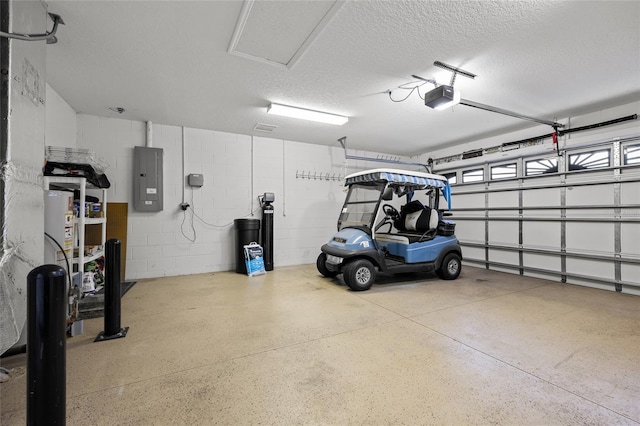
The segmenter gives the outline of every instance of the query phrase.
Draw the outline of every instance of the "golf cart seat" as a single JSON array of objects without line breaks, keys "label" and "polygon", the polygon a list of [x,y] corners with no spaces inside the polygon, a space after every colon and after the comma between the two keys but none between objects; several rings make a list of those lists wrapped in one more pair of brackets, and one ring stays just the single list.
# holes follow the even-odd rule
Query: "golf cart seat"
[{"label": "golf cart seat", "polygon": [[439,221],[438,211],[427,207],[422,207],[418,210],[412,211],[403,207],[400,219],[393,225],[400,231],[396,233],[379,234],[375,235],[378,240],[391,241],[403,244],[411,244],[417,242],[422,242],[431,240],[436,234]]},{"label": "golf cart seat", "polygon": [[404,226],[405,230],[397,233],[397,235],[407,238],[409,244],[417,242],[429,241],[435,237],[437,230],[439,220],[437,210],[426,207],[423,209],[406,215],[404,222]]}]

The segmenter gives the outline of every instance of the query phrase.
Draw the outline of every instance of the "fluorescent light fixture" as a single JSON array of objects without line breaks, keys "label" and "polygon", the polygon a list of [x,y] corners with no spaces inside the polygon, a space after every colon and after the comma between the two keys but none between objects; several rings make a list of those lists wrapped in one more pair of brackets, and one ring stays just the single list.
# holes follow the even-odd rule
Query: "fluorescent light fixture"
[{"label": "fluorescent light fixture", "polygon": [[281,104],[271,103],[267,109],[267,113],[288,117],[301,119],[336,125],[342,125],[348,122],[348,117],[312,110],[283,105]]}]

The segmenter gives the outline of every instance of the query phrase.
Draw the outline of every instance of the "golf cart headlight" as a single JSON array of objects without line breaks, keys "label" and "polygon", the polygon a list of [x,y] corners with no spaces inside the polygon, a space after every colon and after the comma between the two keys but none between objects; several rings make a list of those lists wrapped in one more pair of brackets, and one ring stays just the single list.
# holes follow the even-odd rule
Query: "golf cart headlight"
[{"label": "golf cart headlight", "polygon": [[332,263],[330,264],[335,264],[337,265],[342,263],[343,262],[343,258],[341,257],[331,255],[327,255],[327,262]]}]

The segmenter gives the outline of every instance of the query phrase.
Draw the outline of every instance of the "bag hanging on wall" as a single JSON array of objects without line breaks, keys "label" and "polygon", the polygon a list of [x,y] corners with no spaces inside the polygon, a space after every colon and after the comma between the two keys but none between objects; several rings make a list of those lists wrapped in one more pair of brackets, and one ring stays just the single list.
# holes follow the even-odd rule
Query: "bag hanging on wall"
[{"label": "bag hanging on wall", "polygon": [[263,255],[263,249],[260,245],[255,242],[251,242],[250,244],[244,246],[244,254],[246,266],[247,274],[249,276],[260,275],[266,273],[264,264]]}]

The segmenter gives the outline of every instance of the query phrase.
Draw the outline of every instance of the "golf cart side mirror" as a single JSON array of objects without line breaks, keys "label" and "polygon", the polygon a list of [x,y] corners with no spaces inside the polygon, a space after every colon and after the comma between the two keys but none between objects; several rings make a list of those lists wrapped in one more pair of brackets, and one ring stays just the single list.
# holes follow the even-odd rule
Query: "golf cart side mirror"
[{"label": "golf cart side mirror", "polygon": [[383,201],[391,201],[393,198],[393,189],[391,186],[387,186],[384,191],[381,197]]}]

